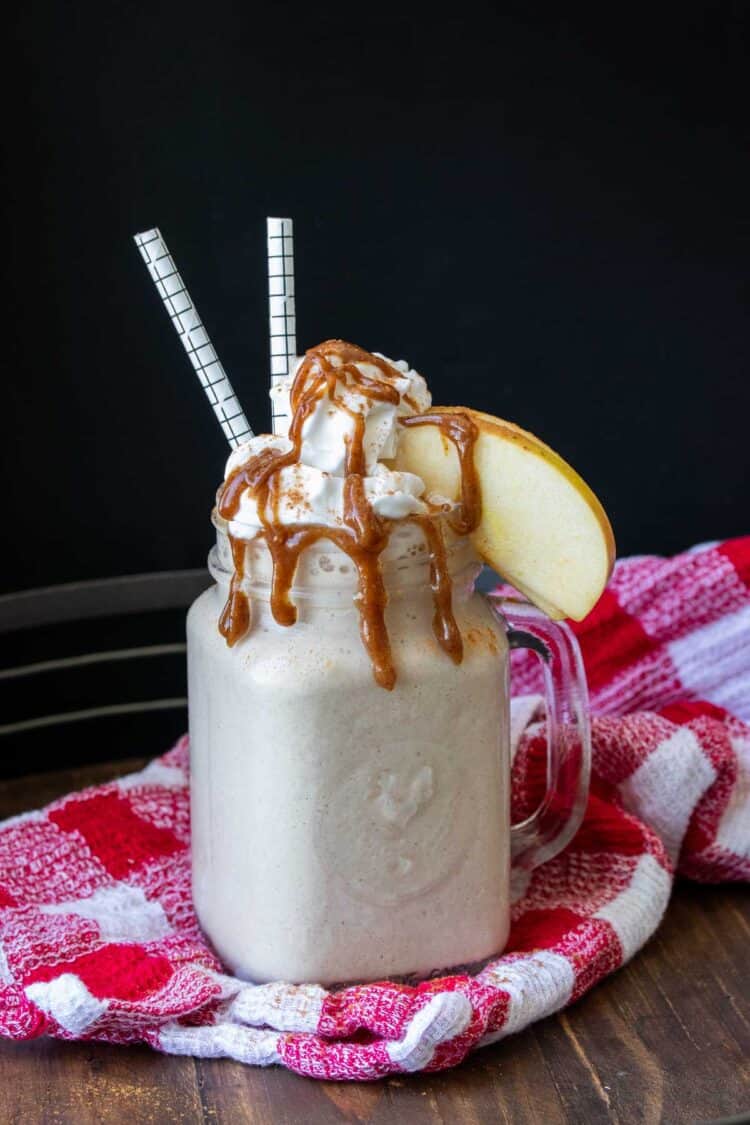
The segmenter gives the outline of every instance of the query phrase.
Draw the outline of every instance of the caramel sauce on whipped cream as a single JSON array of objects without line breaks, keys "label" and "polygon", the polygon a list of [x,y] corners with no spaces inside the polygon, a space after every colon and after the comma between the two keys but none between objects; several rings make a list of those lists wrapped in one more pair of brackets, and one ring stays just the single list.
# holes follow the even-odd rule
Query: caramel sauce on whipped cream
[{"label": "caramel sauce on whipped cream", "polygon": [[[217,503],[219,516],[230,522],[236,515],[246,491],[255,499],[261,527],[256,537],[264,540],[272,560],[270,608],[276,623],[289,627],[297,621],[297,610],[289,597],[299,558],[304,550],[320,540],[329,540],[352,560],[357,572],[360,636],[372,664],[374,678],[380,686],[390,691],[397,681],[385,619],[387,596],[380,560],[397,520],[378,515],[366,494],[365,413],[349,407],[336,393],[341,383],[368,400],[400,405],[402,397],[397,385],[403,374],[383,358],[342,340],[329,340],[308,350],[295,375],[290,394],[291,418],[288,450],[266,448],[232,470],[220,490]],[[450,516],[437,506],[427,514],[410,514],[401,518],[418,524],[424,534],[430,558],[430,582],[434,605],[433,630],[437,641],[456,664],[462,662],[463,642],[452,611],[452,583],[448,567],[442,520],[446,520],[458,535],[470,534],[481,518],[481,497],[473,454],[478,430],[468,413],[431,411],[397,418],[402,426],[433,425],[456,447],[461,471],[461,503]],[[326,392],[332,404],[353,418],[353,431],[346,445],[343,496],[343,519],[340,525],[316,524],[282,524],[278,517],[281,469],[300,463],[304,425]],[[219,631],[231,647],[247,633],[251,623],[250,601],[243,587],[246,541],[229,534],[234,567],[228,598],[219,620]],[[376,368],[377,376],[361,371],[358,363]],[[403,396],[408,407],[415,408],[410,396]]]}]

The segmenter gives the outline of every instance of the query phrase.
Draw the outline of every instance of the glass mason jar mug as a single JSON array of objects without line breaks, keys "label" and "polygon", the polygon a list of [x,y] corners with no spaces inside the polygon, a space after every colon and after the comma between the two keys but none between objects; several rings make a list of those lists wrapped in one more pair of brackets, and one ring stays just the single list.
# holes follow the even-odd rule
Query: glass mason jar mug
[{"label": "glass mason jar mug", "polygon": [[[199,596],[188,615],[193,893],[198,919],[225,965],[245,979],[328,983],[409,975],[478,962],[502,950],[509,931],[511,864],[527,871],[563,849],[580,824],[588,789],[589,745],[586,686],[576,642],[570,632],[527,605],[483,597],[473,589],[480,566],[468,540],[456,540],[447,551],[453,586],[453,611],[463,639],[463,661],[455,665],[433,638],[429,556],[415,524],[397,527],[382,558],[388,601],[386,620],[398,680],[390,693],[375,683],[369,659],[360,639],[354,567],[347,556],[323,539],[302,554],[291,593],[299,618],[293,627],[278,626],[269,608],[271,561],[262,541],[247,544],[244,588],[253,608],[249,634],[229,649],[217,626],[234,567],[223,521],[215,519],[218,535],[208,563],[216,585]],[[544,670],[549,748],[547,793],[537,811],[518,826],[510,823],[509,649],[523,645],[537,652]]]}]

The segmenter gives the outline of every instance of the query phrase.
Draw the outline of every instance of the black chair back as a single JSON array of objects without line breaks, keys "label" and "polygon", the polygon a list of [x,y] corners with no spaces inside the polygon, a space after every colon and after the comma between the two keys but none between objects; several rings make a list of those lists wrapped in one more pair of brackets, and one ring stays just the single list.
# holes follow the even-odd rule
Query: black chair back
[{"label": "black chair back", "polygon": [[212,581],[204,569],[136,575],[31,590],[0,596],[0,775],[6,777],[118,758],[150,756],[165,751],[187,728],[184,618],[188,605]]}]

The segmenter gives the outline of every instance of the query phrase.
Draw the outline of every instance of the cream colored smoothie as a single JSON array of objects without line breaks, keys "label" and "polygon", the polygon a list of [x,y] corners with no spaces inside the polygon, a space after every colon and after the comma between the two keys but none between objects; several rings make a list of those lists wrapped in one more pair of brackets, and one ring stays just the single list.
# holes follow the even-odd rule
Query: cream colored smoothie
[{"label": "cream colored smoothie", "polygon": [[398,681],[390,693],[378,685],[359,636],[355,577],[346,555],[321,542],[302,559],[292,594],[299,611],[294,629],[274,622],[258,558],[253,557],[253,639],[229,649],[215,627],[231,580],[216,552],[211,567],[218,584],[195,604],[189,618],[193,810],[194,899],[201,922],[223,960],[240,975],[255,980],[351,980],[417,972],[485,957],[505,943],[508,923],[508,754],[502,740],[507,728],[507,698],[500,659],[507,642],[485,603],[471,591],[476,569],[473,553],[464,542],[450,552],[456,622],[464,637],[464,658],[459,666],[448,659],[432,637],[433,606],[424,551],[410,554],[410,538],[394,542],[382,568],[390,599],[385,617]]},{"label": "cream colored smoothie", "polygon": [[[429,972],[481,960],[503,948],[509,927],[511,851],[528,868],[564,846],[579,822],[588,778],[585,753],[573,764],[560,731],[567,716],[585,739],[585,688],[550,630],[510,635],[511,644],[526,643],[564,669],[549,693],[550,789],[559,799],[512,835],[509,818],[508,626],[473,586],[483,558],[504,569],[552,615],[576,614],[603,586],[611,552],[605,516],[571,469],[528,433],[491,431],[486,416],[467,410],[434,410],[424,379],[408,367],[338,340],[311,349],[275,394],[288,397],[289,435],[260,435],[236,448],[229,459],[214,518],[218,538],[209,563],[216,584],[193,604],[188,620],[194,902],[201,924],[228,968],[249,979],[333,982]],[[526,533],[511,522],[498,533],[492,518],[513,505],[519,473],[532,516]],[[496,490],[492,465],[500,445],[507,462]]]}]

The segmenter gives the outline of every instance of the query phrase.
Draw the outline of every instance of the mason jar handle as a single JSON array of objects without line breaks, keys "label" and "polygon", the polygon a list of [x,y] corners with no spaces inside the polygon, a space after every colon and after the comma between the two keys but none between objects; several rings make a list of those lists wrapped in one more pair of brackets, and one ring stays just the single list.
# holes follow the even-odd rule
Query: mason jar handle
[{"label": "mason jar handle", "polygon": [[523,821],[511,827],[511,854],[514,868],[531,870],[558,854],[570,841],[580,826],[588,797],[591,750],[587,683],[577,640],[567,624],[554,622],[533,606],[523,601],[489,594],[487,600],[506,630],[509,647],[530,649],[540,660],[543,674],[546,705],[547,740],[547,785],[545,795],[537,809]]}]

